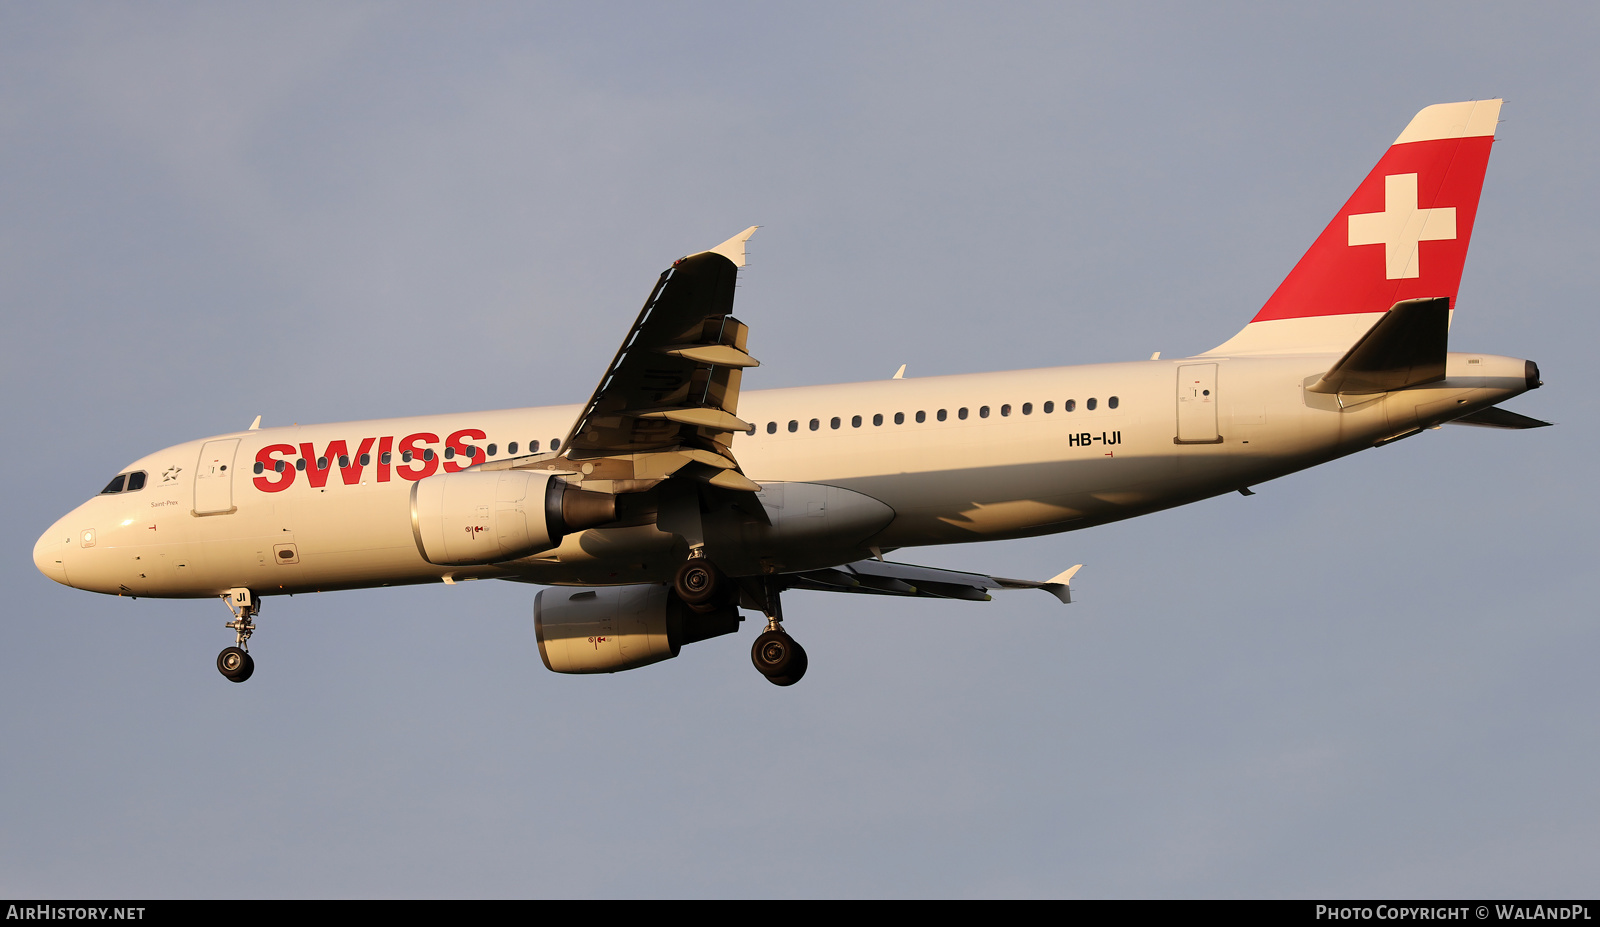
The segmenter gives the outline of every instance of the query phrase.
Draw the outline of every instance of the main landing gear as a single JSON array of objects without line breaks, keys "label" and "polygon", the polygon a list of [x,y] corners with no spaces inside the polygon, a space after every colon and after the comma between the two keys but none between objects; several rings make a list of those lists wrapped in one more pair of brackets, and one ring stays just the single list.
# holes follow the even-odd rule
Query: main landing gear
[{"label": "main landing gear", "polygon": [[[760,605],[768,616],[766,628],[752,645],[751,656],[755,668],[772,683],[779,686],[790,686],[802,679],[808,667],[806,651],[781,627],[782,615],[776,577],[764,577],[759,590]],[[712,562],[697,551],[676,573],[673,584],[676,595],[692,610],[705,614],[738,604],[741,592],[739,585],[722,573]],[[747,601],[756,597],[757,590],[746,587]]]},{"label": "main landing gear", "polygon": [[224,626],[236,631],[236,646],[227,647],[220,652],[216,661],[219,672],[232,682],[241,683],[250,678],[254,670],[254,662],[247,649],[249,639],[255,628],[253,617],[259,613],[260,603],[248,589],[235,589],[222,596],[235,619]]},{"label": "main landing gear", "polygon": [[776,621],[769,619],[768,627],[756,640],[752,647],[751,656],[754,667],[776,686],[791,686],[802,678],[808,667],[807,654],[800,644],[787,634]]},{"label": "main landing gear", "polygon": [[777,582],[774,577],[766,577],[763,590],[768,618],[766,629],[756,638],[751,651],[751,659],[756,669],[772,683],[779,686],[790,686],[801,680],[808,667],[807,654],[801,645],[786,633],[781,626],[782,613]]},{"label": "main landing gear", "polygon": [[738,594],[734,585],[709,559],[698,557],[686,561],[678,570],[674,578],[674,589],[681,600],[693,610],[703,614],[715,611]]}]

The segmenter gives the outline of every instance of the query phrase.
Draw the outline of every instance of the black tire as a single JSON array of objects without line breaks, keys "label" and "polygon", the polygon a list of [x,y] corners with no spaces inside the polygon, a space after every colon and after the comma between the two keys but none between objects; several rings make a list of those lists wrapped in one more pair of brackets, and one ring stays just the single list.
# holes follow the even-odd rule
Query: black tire
[{"label": "black tire", "polygon": [[674,589],[681,600],[698,611],[713,610],[719,605],[729,584],[723,574],[708,560],[701,558],[687,561],[679,567],[674,579]]},{"label": "black tire", "polygon": [[753,643],[751,657],[753,664],[758,671],[769,678],[790,676],[798,658],[803,666],[804,652],[794,640],[781,630],[763,632]]},{"label": "black tire", "polygon": [[798,643],[790,640],[795,651],[787,671],[783,676],[768,676],[768,681],[779,686],[790,686],[798,682],[804,676],[808,666],[808,659],[805,651]]},{"label": "black tire", "polygon": [[219,653],[217,660],[217,667],[220,673],[233,682],[241,683],[249,679],[253,673],[255,663],[249,653],[236,646],[226,648]]}]

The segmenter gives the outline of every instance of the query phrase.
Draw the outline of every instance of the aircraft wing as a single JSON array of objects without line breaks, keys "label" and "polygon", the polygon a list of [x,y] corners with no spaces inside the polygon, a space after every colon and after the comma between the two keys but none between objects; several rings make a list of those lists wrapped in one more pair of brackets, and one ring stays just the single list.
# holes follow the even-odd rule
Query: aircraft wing
[{"label": "aircraft wing", "polygon": [[1083,565],[1076,565],[1047,581],[1021,580],[875,560],[863,560],[833,568],[785,574],[783,578],[785,585],[792,588],[863,594],[988,601],[992,590],[1019,589],[1039,589],[1049,593],[1065,604],[1071,604],[1070,581]]},{"label": "aircraft wing", "polygon": [[[584,470],[584,487],[613,492],[641,491],[675,475],[692,477],[727,490],[754,492],[760,487],[742,474],[730,450],[730,435],[752,428],[736,416],[742,369],[759,365],[746,351],[748,327],[731,316],[738,269],[745,265],[745,243],[757,228],[753,226],[712,249],[679,259],[661,274],[646,303],[564,443],[559,458],[570,468]],[[543,466],[550,458],[542,456],[529,466]]]}]

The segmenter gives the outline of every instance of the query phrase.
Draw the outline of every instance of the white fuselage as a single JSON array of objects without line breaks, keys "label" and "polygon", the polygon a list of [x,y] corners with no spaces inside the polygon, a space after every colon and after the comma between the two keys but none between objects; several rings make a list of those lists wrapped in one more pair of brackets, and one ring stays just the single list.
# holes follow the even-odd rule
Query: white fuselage
[{"label": "white fuselage", "polygon": [[[843,535],[751,554],[776,569],[809,569],[860,558],[870,550],[1038,535],[1100,524],[1248,487],[1498,403],[1529,388],[1520,358],[1451,353],[1445,381],[1369,396],[1331,396],[1305,391],[1338,357],[1331,354],[1269,357],[1202,357],[745,392],[737,411],[756,431],[733,436],[732,448],[743,472],[779,499],[779,484],[845,489],[888,506],[893,515],[869,537]],[[666,580],[683,557],[683,540],[656,527],[653,510],[631,511],[619,526],[570,534],[558,548],[510,563],[446,568],[424,560],[414,532],[410,490],[429,474],[528,454],[535,440],[541,453],[566,436],[581,408],[573,405],[244,431],[181,444],[141,458],[123,471],[145,473],[142,489],[94,496],[50,527],[34,547],[38,568],[60,583],[109,594],[173,597],[213,596],[241,587],[262,595],[486,577],[549,583],[607,584]],[[821,517],[824,497],[791,491],[790,499]]]}]

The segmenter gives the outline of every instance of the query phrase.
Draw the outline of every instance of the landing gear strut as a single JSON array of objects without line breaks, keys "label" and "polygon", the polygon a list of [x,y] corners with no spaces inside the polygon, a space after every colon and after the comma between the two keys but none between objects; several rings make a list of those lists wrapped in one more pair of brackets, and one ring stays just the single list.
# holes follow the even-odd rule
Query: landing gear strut
[{"label": "landing gear strut", "polygon": [[769,613],[766,630],[754,641],[751,652],[752,661],[756,669],[774,685],[789,686],[799,681],[808,669],[808,659],[804,648],[781,628],[782,614],[776,581],[769,577],[764,591]]},{"label": "landing gear strut", "polygon": [[220,652],[217,659],[217,669],[232,682],[241,683],[250,678],[254,670],[254,662],[248,651],[248,641],[255,628],[253,618],[260,612],[260,603],[248,589],[233,589],[222,597],[235,619],[224,626],[236,631],[236,646],[227,647]]}]

